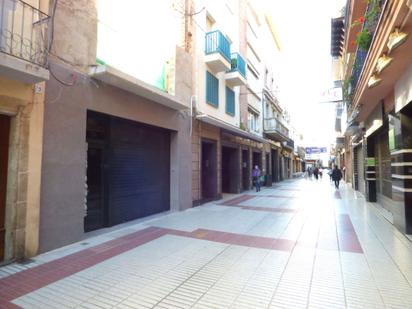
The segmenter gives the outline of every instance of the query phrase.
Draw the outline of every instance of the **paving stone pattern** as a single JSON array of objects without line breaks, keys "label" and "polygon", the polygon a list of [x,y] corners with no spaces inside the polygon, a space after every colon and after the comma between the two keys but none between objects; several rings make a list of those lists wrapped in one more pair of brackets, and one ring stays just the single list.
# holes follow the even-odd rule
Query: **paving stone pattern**
[{"label": "paving stone pattern", "polygon": [[167,214],[144,222],[127,224],[127,226],[39,256],[24,265],[16,263],[0,268],[0,308],[93,308],[97,309],[114,308],[311,308],[412,308],[412,243],[383,218],[373,205],[365,202],[364,198],[344,184],[338,192],[326,179],[319,181],[300,179],[275,184],[273,188],[264,188],[258,193],[252,191],[181,212]]}]

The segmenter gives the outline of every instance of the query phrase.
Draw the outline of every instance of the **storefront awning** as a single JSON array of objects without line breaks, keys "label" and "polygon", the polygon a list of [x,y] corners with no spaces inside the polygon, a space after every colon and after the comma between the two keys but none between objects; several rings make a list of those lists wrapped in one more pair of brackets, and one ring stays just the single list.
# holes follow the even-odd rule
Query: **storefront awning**
[{"label": "storefront awning", "polygon": [[173,109],[178,110],[189,109],[188,105],[178,99],[174,96],[167,93],[155,87],[110,66],[106,65],[99,65],[90,69],[89,74],[92,78],[99,80],[110,85],[124,90],[152,101]]},{"label": "storefront awning", "polygon": [[195,118],[201,121],[218,127],[238,136],[256,141],[263,143],[267,142],[265,139],[254,134],[243,130],[230,124],[226,123],[221,120],[215,118],[205,114],[201,114],[203,115],[199,115]]}]

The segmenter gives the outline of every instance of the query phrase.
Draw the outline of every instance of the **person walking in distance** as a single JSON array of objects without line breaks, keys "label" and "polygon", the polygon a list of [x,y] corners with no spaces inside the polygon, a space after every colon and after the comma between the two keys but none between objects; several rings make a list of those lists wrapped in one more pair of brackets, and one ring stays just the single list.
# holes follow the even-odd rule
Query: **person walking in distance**
[{"label": "person walking in distance", "polygon": [[261,172],[258,166],[259,165],[256,165],[253,170],[252,172],[253,184],[255,185],[256,191],[257,192],[261,191],[260,190],[260,180]]},{"label": "person walking in distance", "polygon": [[316,166],[314,169],[313,173],[315,177],[316,180],[318,180],[319,176],[319,168]]},{"label": "person walking in distance", "polygon": [[309,166],[307,169],[307,171],[309,179],[312,179],[312,175],[313,171],[311,167]]},{"label": "person walking in distance", "polygon": [[339,183],[342,178],[342,173],[340,169],[339,169],[337,165],[336,164],[332,172],[332,179],[334,182],[336,189],[339,189]]}]

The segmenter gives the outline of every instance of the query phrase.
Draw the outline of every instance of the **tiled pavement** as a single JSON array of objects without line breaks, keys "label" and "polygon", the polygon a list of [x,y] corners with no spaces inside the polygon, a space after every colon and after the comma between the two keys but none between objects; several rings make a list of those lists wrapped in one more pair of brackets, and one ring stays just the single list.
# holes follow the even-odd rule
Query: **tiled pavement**
[{"label": "tiled pavement", "polygon": [[133,225],[36,257],[32,263],[26,265],[14,264],[0,269],[0,308],[166,308],[412,308],[412,243],[379,214],[375,207],[365,202],[361,195],[344,186],[336,192],[326,179],[319,182],[302,179],[280,183],[272,188],[265,188],[259,193],[251,192],[182,212],[169,214],[143,223]]}]

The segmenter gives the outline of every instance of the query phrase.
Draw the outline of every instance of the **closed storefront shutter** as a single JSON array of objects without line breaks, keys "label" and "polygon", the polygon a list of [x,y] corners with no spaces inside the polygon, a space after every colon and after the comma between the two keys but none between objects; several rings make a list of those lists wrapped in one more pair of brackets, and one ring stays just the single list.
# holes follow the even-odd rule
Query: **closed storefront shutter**
[{"label": "closed storefront shutter", "polygon": [[88,147],[88,160],[87,183],[88,187],[87,210],[87,215],[85,219],[85,231],[89,231],[166,211],[170,209],[170,131],[160,128],[93,112],[88,112],[88,131],[87,135]]},{"label": "closed storefront shutter", "polygon": [[146,126],[134,123],[130,121],[114,118],[111,124],[112,131],[111,138],[110,165],[109,189],[110,195],[110,212],[109,219],[111,225],[169,210],[170,200],[170,133],[163,129]]}]

